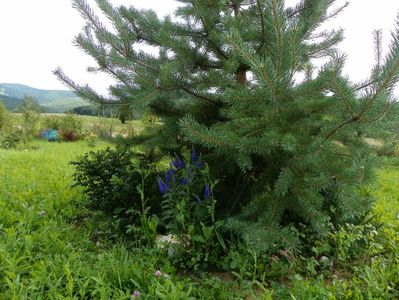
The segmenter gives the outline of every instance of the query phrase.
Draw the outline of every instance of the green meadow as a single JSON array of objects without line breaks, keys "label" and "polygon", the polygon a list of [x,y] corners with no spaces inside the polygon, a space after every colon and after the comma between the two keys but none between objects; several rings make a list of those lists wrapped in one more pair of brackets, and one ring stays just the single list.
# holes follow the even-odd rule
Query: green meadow
[{"label": "green meadow", "polygon": [[[338,232],[312,249],[318,258],[329,246],[336,259],[332,267],[320,268],[320,261],[311,257],[303,257],[281,260],[265,268],[257,266],[257,276],[253,276],[256,259],[250,263],[237,260],[237,271],[225,274],[213,273],[201,275],[184,274],[175,269],[164,255],[155,249],[135,247],[127,241],[110,235],[101,217],[88,211],[84,206],[85,198],[80,188],[72,187],[73,166],[68,163],[92,149],[85,140],[71,143],[35,140],[17,150],[0,150],[0,299],[130,299],[139,292],[142,299],[398,299],[399,292],[399,169],[380,170],[379,175],[379,186],[370,189],[378,200],[373,210],[374,225],[349,227]],[[95,149],[105,148],[109,143],[98,141]],[[164,276],[156,275],[158,271]]]},{"label": "green meadow", "polygon": [[[85,199],[80,189],[71,187],[73,169],[69,162],[92,150],[85,141],[70,143],[51,143],[44,141],[33,141],[23,150],[0,150],[0,299],[130,299],[135,289],[140,291],[145,299],[191,299],[201,298],[230,299],[253,294],[252,289],[242,289],[234,282],[224,283],[216,277],[211,280],[206,278],[199,284],[197,280],[179,276],[166,260],[150,249],[135,249],[125,241],[111,241],[101,222],[89,214],[83,205]],[[99,149],[107,146],[105,142],[100,142],[95,146]],[[160,278],[154,275],[159,269],[165,275]]]}]

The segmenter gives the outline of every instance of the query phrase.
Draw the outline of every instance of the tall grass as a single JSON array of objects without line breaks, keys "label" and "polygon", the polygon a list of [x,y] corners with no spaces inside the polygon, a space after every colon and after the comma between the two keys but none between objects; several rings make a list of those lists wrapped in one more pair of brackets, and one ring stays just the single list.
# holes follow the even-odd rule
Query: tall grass
[{"label": "tall grass", "polygon": [[[165,258],[152,249],[133,249],[127,242],[114,240],[110,242],[105,234],[101,233],[102,227],[92,223],[83,205],[84,199],[80,190],[76,188],[71,188],[72,166],[67,163],[90,150],[86,142],[65,143],[34,141],[27,150],[0,150],[0,299],[131,299],[134,292],[141,294],[141,299],[239,299],[251,294],[252,289],[238,288],[234,282],[224,283],[217,279],[213,280],[205,279],[199,284],[188,278],[180,278]],[[97,147],[103,148],[107,144],[99,143]]]},{"label": "tall grass", "polygon": [[[128,242],[115,239],[111,241],[101,224],[94,222],[93,216],[85,209],[83,193],[77,188],[71,188],[73,168],[68,162],[93,149],[84,141],[69,143],[34,141],[22,150],[0,150],[0,299],[132,299],[133,294],[143,299],[341,299],[399,299],[399,170],[382,170],[379,175],[379,187],[370,191],[378,200],[373,211],[375,226],[346,227],[314,247],[315,257],[287,260],[283,257],[275,258],[275,263],[264,267],[258,262],[256,266],[264,279],[262,288],[254,292],[253,283],[242,278],[238,280],[227,280],[212,276],[194,278],[178,275],[167,259],[154,249],[134,249]],[[248,271],[247,266],[252,263],[236,255],[237,267],[243,271],[235,277]],[[327,253],[332,264],[326,268],[321,265],[318,253]],[[105,148],[107,144],[99,141],[96,148]],[[283,280],[274,274],[283,274]]]}]

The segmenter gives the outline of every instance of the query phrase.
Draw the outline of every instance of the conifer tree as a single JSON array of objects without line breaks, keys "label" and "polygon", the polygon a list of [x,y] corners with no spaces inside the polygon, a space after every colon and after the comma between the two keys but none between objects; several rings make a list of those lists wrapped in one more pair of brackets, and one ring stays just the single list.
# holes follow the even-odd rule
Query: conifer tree
[{"label": "conifer tree", "polygon": [[[295,247],[297,241],[290,224],[300,222],[307,224],[320,236],[327,233],[332,225],[356,221],[369,209],[372,202],[370,195],[361,191],[361,187],[373,180],[375,165],[379,162],[363,139],[378,123],[398,114],[390,108],[394,100],[393,87],[398,80],[399,62],[399,29],[394,32],[388,55],[384,59],[379,56],[369,79],[362,83],[352,83],[342,72],[346,57],[334,48],[343,38],[342,30],[319,31],[319,26],[339,13],[344,7],[333,8],[334,0],[300,0],[295,7],[287,7],[284,0],[181,0],[174,19],[167,17],[161,20],[152,10],[139,10],[133,7],[113,7],[108,0],[95,0],[98,6],[113,26],[105,26],[84,0],[73,0],[74,5],[88,22],[84,32],[77,36],[76,44],[97,61],[99,71],[105,72],[116,78],[117,84],[110,86],[110,97],[101,96],[89,87],[76,84],[59,69],[55,73],[80,96],[97,103],[122,106],[132,110],[154,114],[162,120],[160,124],[146,130],[137,141],[148,147],[156,147],[164,152],[177,151],[184,145],[195,144],[221,164],[225,172],[231,171],[229,179],[235,179],[240,191],[231,192],[233,181],[224,184],[226,197],[220,200],[230,211],[227,227],[239,234],[262,251],[268,251],[277,247]],[[141,45],[151,46],[160,51],[158,56],[141,50]],[[326,63],[317,70],[313,65],[314,58],[323,58]],[[233,216],[234,207],[240,210]]]}]

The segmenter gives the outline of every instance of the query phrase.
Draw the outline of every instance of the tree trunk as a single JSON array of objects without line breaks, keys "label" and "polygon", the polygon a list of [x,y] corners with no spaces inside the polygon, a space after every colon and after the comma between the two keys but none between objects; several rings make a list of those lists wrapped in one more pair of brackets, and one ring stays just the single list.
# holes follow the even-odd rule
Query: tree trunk
[{"label": "tree trunk", "polygon": [[240,85],[245,86],[243,87],[247,86],[247,78],[246,74],[247,70],[244,68],[240,67],[236,72],[235,77],[236,75],[236,80],[238,81]]}]

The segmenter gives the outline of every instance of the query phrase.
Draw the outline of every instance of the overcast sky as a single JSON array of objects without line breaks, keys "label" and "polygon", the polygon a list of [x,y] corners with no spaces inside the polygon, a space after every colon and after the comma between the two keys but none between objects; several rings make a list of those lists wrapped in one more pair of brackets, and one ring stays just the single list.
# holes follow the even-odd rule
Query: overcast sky
[{"label": "overcast sky", "polygon": [[[0,0],[0,83],[19,83],[45,89],[63,89],[67,88],[51,73],[57,66],[61,66],[67,75],[79,83],[88,83],[98,90],[104,93],[111,80],[103,76],[86,73],[87,67],[95,65],[93,60],[72,44],[74,36],[80,32],[84,23],[78,12],[72,8],[71,0]],[[374,56],[372,32],[376,29],[383,29],[385,51],[390,40],[390,32],[394,27],[399,9],[399,0],[352,0],[350,6],[340,15],[328,23],[329,27],[341,27],[345,29],[345,40],[339,48],[348,55],[348,59],[345,71],[355,82],[366,78],[374,62]],[[151,8],[161,15],[166,15],[173,12],[177,5],[174,0],[109,0],[116,5],[124,4],[144,8]],[[288,0],[288,4],[296,3],[296,0]],[[345,0],[338,0],[340,4]]]}]

